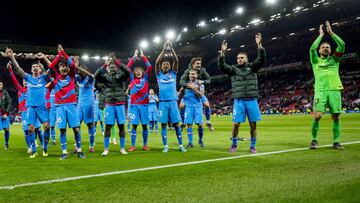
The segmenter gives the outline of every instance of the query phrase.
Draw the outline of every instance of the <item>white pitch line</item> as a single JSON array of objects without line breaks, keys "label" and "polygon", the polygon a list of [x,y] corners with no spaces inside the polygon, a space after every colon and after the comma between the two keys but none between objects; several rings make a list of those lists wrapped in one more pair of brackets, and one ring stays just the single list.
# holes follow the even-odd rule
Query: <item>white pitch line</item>
[{"label": "white pitch line", "polygon": [[[167,168],[182,166],[198,164],[205,163],[220,161],[236,159],[244,158],[248,157],[263,156],[268,155],[285,153],[299,151],[310,150],[306,147],[304,148],[298,148],[286,150],[277,151],[254,154],[236,156],[219,158],[204,160],[188,162],[158,166],[142,168],[126,170],[110,172],[80,176],[70,177],[57,179],[49,180],[34,182],[19,184],[3,186],[0,187],[0,190],[12,190],[16,188],[38,185],[49,184],[54,183],[71,181],[75,180],[92,178],[106,176],[114,175],[144,171]],[[360,141],[354,141],[352,142],[348,142],[342,143],[343,145],[358,144],[360,143]],[[317,147],[320,148],[328,147],[333,146],[330,144],[328,145],[324,145]]]},{"label": "white pitch line", "polygon": [[[290,129],[294,130],[301,129],[308,129],[310,132],[311,128],[312,127],[303,127],[299,126],[301,127],[296,126],[292,127],[286,127],[288,126],[284,127],[278,126],[273,130],[283,130],[287,129],[286,130]],[[352,127],[346,128],[348,127],[342,127],[341,130],[360,130],[360,127]],[[267,128],[274,128],[274,126],[258,126],[258,129]],[[230,129],[233,127],[231,126],[227,127],[215,127],[218,129]],[[330,129],[334,129],[331,127],[322,127],[319,129],[323,130],[324,129],[328,130]],[[242,130],[248,130],[243,128],[242,128]],[[247,125],[243,125],[247,127],[249,126]]]}]

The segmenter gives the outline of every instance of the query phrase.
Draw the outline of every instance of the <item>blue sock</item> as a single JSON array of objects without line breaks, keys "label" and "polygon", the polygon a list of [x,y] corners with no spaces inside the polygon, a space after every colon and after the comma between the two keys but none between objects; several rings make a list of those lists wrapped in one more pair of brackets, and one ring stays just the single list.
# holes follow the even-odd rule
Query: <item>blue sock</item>
[{"label": "blue sock", "polygon": [[106,137],[105,135],[104,140],[104,149],[107,150],[109,149],[110,137]]},{"label": "blue sock", "polygon": [[9,143],[10,132],[9,131],[5,131],[4,138],[5,136],[5,144],[8,145]]},{"label": "blue sock", "polygon": [[[79,132],[78,133],[81,137],[81,132],[82,134],[81,129],[82,128],[79,128]],[[75,136],[76,136],[76,135],[75,134]],[[75,139],[75,141],[76,141],[76,140]]]},{"label": "blue sock", "polygon": [[31,133],[28,134],[30,134],[29,139],[31,144],[32,152],[33,153],[37,152],[36,151],[35,136],[36,138],[35,133],[35,132]]},{"label": "blue sock", "polygon": [[232,145],[238,146],[237,145],[238,138],[237,137],[233,137],[232,140]]},{"label": "blue sock", "polygon": [[133,128],[131,131],[131,145],[134,146],[135,146],[136,140],[136,129]]},{"label": "blue sock", "polygon": [[77,149],[81,149],[82,145],[81,144],[81,136],[80,131],[77,133],[75,133],[75,137],[76,147]]},{"label": "blue sock", "polygon": [[146,146],[147,146],[148,135],[148,131],[147,127],[144,131],[144,128],[142,133],[143,139],[143,145]]},{"label": "blue sock", "polygon": [[51,138],[54,143],[56,140],[56,136],[55,129],[56,128],[52,127],[50,129]]},{"label": "blue sock", "polygon": [[30,138],[29,134],[29,130],[24,130],[24,134],[27,147],[27,148],[31,148]]},{"label": "blue sock", "polygon": [[198,129],[199,143],[202,142],[203,137],[204,133],[204,129],[201,127],[202,128],[199,127]]},{"label": "blue sock", "polygon": [[42,136],[43,143],[44,145],[44,134],[41,127],[40,129],[39,127],[39,134],[41,138]]},{"label": "blue sock", "polygon": [[167,131],[166,127],[162,127],[161,130],[162,141],[164,146],[167,146]]},{"label": "blue sock", "polygon": [[158,124],[156,120],[155,123],[154,121],[156,131],[158,131]]},{"label": "blue sock", "polygon": [[35,131],[37,135],[36,135],[40,142],[41,147],[45,146],[44,145],[44,137],[41,129],[39,128],[40,129],[36,130]]},{"label": "blue sock", "polygon": [[61,149],[64,150],[62,151],[67,150],[67,145],[66,132],[60,132],[60,137]]},{"label": "blue sock", "polygon": [[150,121],[150,130],[154,131],[153,130],[154,126],[154,121]]},{"label": "blue sock", "polygon": [[251,137],[251,141],[250,148],[255,148],[256,142],[256,137]]},{"label": "blue sock", "polygon": [[211,111],[210,107],[205,107],[205,113],[206,121],[209,122],[210,122],[211,112]]},{"label": "blue sock", "polygon": [[180,114],[182,122],[183,123],[184,123],[185,113],[185,108],[183,108],[180,110]]},{"label": "blue sock", "polygon": [[125,136],[121,137],[120,135],[120,148],[125,148]]},{"label": "blue sock", "polygon": [[90,141],[90,147],[94,147],[95,137],[95,129],[97,128],[94,127],[89,129],[88,130],[88,131],[90,138],[89,137]]},{"label": "blue sock", "polygon": [[175,132],[177,137],[178,143],[180,145],[182,145],[182,135],[181,128],[178,126],[173,127],[175,128]]},{"label": "blue sock", "polygon": [[49,129],[47,130],[45,130],[44,133],[44,151],[46,152],[48,148],[48,145],[50,137],[50,133]]},{"label": "blue sock", "polygon": [[188,127],[187,130],[187,132],[189,144],[192,144],[193,142],[193,131],[192,127]]}]

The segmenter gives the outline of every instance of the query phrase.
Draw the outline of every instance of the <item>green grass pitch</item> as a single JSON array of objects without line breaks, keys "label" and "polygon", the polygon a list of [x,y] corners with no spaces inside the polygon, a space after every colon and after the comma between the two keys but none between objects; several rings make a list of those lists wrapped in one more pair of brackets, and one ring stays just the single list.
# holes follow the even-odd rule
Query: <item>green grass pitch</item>
[{"label": "green grass pitch", "polygon": [[[345,145],[345,151],[335,150],[329,147],[263,156],[258,156],[168,168],[99,177],[63,182],[22,187],[11,190],[0,190],[0,202],[137,202],[360,202],[360,144]],[[119,155],[119,145],[110,145],[110,154],[106,158],[100,155],[103,150],[103,139],[98,125],[95,148],[96,152],[91,154],[87,152],[89,138],[83,134],[83,149],[86,153],[87,159],[80,159],[71,154],[68,159],[61,162],[58,158],[61,152],[57,133],[57,145],[49,147],[49,157],[42,157],[41,153],[33,160],[27,155],[21,125],[11,125],[10,150],[0,149],[0,187],[62,178],[149,167],[249,154],[249,141],[239,141],[238,153],[228,154],[232,126],[231,117],[213,117],[212,122],[215,128],[215,132],[209,132],[206,128],[204,138],[205,148],[200,148],[197,144],[185,154],[177,151],[177,143],[173,130],[168,133],[170,151],[166,155],[162,151],[161,134],[149,133],[149,145],[152,151],[142,152],[142,140],[141,133],[138,128],[137,151],[124,155]],[[311,139],[310,134],[311,115],[292,115],[290,116],[263,116],[263,120],[258,123],[258,138],[257,147],[258,153],[269,152],[307,147]],[[360,140],[360,114],[342,114],[341,119],[342,143]],[[320,122],[319,145],[332,144],[332,123],[330,115],[325,115]],[[239,137],[249,137],[249,125],[245,124],[240,126]],[[68,129],[68,151],[73,149],[73,133]],[[183,130],[184,145],[188,144],[186,130]],[[194,143],[197,143],[197,131],[195,126],[194,133]],[[1,132],[0,144],[3,145],[3,132]],[[130,143],[130,137],[127,133],[127,148]],[[84,125],[82,132],[88,132]]]}]

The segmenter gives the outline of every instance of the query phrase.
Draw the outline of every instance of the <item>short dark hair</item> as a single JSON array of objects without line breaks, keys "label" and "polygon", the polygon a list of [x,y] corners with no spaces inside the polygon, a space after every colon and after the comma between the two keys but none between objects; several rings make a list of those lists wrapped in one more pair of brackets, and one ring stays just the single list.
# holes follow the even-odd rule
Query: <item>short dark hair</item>
[{"label": "short dark hair", "polygon": [[195,69],[191,69],[189,72],[190,75],[190,72],[196,72],[197,74],[198,75],[199,75],[199,71]]},{"label": "short dark hair", "polygon": [[58,67],[59,66],[62,64],[66,66],[67,64],[66,58],[65,57],[61,57],[58,63]]},{"label": "short dark hair", "polygon": [[165,57],[161,60],[161,64],[165,62],[171,63],[171,62],[170,58],[166,57]]},{"label": "short dark hair", "polygon": [[200,57],[195,57],[191,59],[191,64],[193,64],[197,61],[202,61],[202,58]]},{"label": "short dark hair", "polygon": [[331,46],[329,42],[323,42],[318,46],[320,47],[325,44],[329,44],[327,45]]},{"label": "short dark hair", "polygon": [[35,65],[39,65],[39,62],[37,61],[32,61],[31,66]]},{"label": "short dark hair", "polygon": [[239,52],[237,55],[237,56],[241,54],[247,56],[248,58],[248,54],[245,52]]},{"label": "short dark hair", "polygon": [[133,70],[133,74],[135,77],[135,69],[140,69],[142,72],[144,77],[145,72],[143,68],[139,66],[136,66]]}]

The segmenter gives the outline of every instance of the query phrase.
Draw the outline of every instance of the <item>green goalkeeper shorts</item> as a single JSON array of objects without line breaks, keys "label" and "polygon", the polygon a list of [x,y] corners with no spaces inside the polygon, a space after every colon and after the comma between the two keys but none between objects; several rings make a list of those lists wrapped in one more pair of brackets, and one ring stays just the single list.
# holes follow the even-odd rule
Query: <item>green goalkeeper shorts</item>
[{"label": "green goalkeeper shorts", "polygon": [[330,113],[341,113],[342,111],[341,91],[339,90],[329,90],[327,91],[319,91],[315,92],[313,107],[314,107],[314,112],[320,112],[324,113],[326,112],[326,108],[328,107],[330,111]]}]

